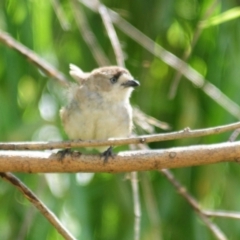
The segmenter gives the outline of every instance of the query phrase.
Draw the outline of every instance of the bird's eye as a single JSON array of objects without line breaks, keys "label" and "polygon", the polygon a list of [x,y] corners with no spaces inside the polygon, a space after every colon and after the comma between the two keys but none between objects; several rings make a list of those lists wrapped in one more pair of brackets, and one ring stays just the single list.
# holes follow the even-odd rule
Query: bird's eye
[{"label": "bird's eye", "polygon": [[110,77],[110,82],[114,84],[115,83],[117,82],[118,78],[116,77],[112,77],[111,79]]}]

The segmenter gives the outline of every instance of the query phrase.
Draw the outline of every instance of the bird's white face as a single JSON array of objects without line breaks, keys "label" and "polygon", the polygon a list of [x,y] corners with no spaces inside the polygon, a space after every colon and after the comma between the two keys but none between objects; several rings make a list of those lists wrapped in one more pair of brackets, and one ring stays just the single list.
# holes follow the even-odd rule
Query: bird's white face
[{"label": "bird's white face", "polygon": [[128,100],[132,91],[134,87],[136,87],[140,85],[138,81],[134,80],[130,73],[125,69],[124,68],[116,67],[103,67],[105,68],[100,68],[95,70],[89,75],[89,79],[85,82],[86,86],[88,86],[89,90],[97,92],[103,96],[106,100],[108,99],[112,101],[117,100],[117,101],[121,101]]}]

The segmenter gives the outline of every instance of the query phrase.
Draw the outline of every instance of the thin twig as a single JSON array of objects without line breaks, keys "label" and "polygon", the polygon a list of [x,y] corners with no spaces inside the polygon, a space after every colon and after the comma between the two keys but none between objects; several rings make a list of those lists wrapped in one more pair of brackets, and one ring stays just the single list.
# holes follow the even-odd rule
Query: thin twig
[{"label": "thin twig", "polygon": [[[203,30],[200,25],[202,20],[204,20],[208,18],[212,13],[216,7],[216,6],[219,2],[219,0],[215,0],[210,6],[207,10],[203,17],[198,23],[195,29],[190,46],[184,53],[182,59],[185,63],[188,60],[199,38]],[[170,99],[172,99],[175,97],[178,85],[179,85],[182,75],[182,73],[180,72],[176,72],[175,77],[174,75],[173,81],[171,85],[169,95]]]},{"label": "thin twig", "polygon": [[29,228],[34,221],[36,216],[36,214],[38,214],[37,210],[36,210],[31,207],[26,211],[25,210],[24,217],[24,218],[21,223],[21,228],[20,228],[18,233],[16,233],[17,238],[14,240],[22,240],[27,239],[27,236]]},{"label": "thin twig", "polygon": [[187,200],[187,201],[207,226],[218,240],[227,240],[227,239],[223,232],[219,229],[220,228],[208,219],[208,218],[201,209],[198,203],[187,191],[184,186],[181,185],[176,179],[172,173],[168,170],[165,169],[160,171],[171,183],[176,189],[181,196]]},{"label": "thin twig", "polygon": [[153,185],[149,178],[148,174],[145,172],[144,172],[140,175],[141,177],[141,185],[143,193],[144,194],[142,194],[145,201],[145,205],[148,215],[149,220],[150,222],[150,226],[151,230],[149,231],[149,235],[148,239],[156,239],[161,240],[163,239],[162,234],[163,229],[160,218],[160,214],[158,209],[156,197],[154,193]]},{"label": "thin twig", "polygon": [[87,141],[75,140],[71,141],[51,142],[16,142],[0,143],[0,150],[35,150],[58,149],[63,148],[86,147],[109,146],[116,146],[132,144],[146,143],[173,140],[177,139],[192,138],[200,137],[210,135],[218,134],[240,128],[240,122],[216,127],[195,130],[191,130],[187,128],[183,130],[164,134],[160,134],[144,135],[136,137],[125,138],[109,140],[91,140]]},{"label": "thin twig", "polygon": [[[37,214],[39,213],[37,209],[34,208],[34,206],[28,208],[24,215],[24,218],[21,223],[21,229],[20,227],[18,234],[17,232],[17,236],[16,240],[22,240],[26,239],[28,234],[29,228],[31,228],[31,224],[35,221],[36,217]],[[38,186],[37,184],[37,188],[33,191],[36,191],[34,192],[40,194],[46,190],[46,186],[45,181],[41,181],[40,179]]]},{"label": "thin twig", "polygon": [[169,124],[165,122],[159,120],[153,117],[148,115],[143,112],[138,108],[137,107],[133,107],[133,118],[134,124],[135,124],[141,128],[143,130],[150,134],[155,132],[154,126],[155,127],[165,130],[170,130],[171,128]]},{"label": "thin twig", "polygon": [[239,221],[240,217],[240,213],[238,212],[221,211],[218,210],[218,211],[207,210],[203,210],[203,212],[206,216],[211,217],[226,218],[234,219],[238,219]]},{"label": "thin twig", "polygon": [[94,57],[94,58],[99,66],[105,66],[110,65],[110,62],[106,55],[99,44],[88,22],[84,13],[85,12],[81,10],[81,6],[79,4],[76,0],[71,0],[72,9],[75,19],[77,25],[82,36],[84,40],[85,41]]},{"label": "thin twig", "polygon": [[68,20],[67,19],[66,14],[65,14],[62,6],[59,1],[60,0],[51,0],[51,3],[58,19],[61,26],[64,31],[66,31],[70,29],[70,25]]},{"label": "thin twig", "polygon": [[50,211],[47,207],[31,190],[16,177],[13,174],[9,173],[0,173],[0,176],[5,180],[16,186],[19,191],[39,210],[43,215],[55,228],[65,239],[70,240],[74,240],[77,238],[74,238],[70,232],[65,228],[59,220],[54,214],[54,213]]},{"label": "thin twig", "polygon": [[12,48],[21,54],[29,60],[29,61],[33,63],[45,73],[59,82],[63,87],[69,86],[69,82],[67,78],[60,72],[43,59],[40,57],[34,52],[28,48],[17,41],[7,33],[2,31],[0,31],[0,42],[1,42],[11,48]]},{"label": "thin twig", "polygon": [[111,18],[109,15],[108,10],[104,5],[99,3],[98,6],[98,10],[100,15],[102,19],[107,32],[108,36],[110,40],[116,57],[117,65],[123,67],[125,66],[124,60],[124,56],[121,47],[121,45],[118,38],[115,30],[112,23]]},{"label": "thin twig", "polygon": [[139,240],[140,238],[140,229],[141,213],[140,198],[139,189],[138,180],[138,176],[137,172],[131,172],[131,181],[133,196],[134,214],[135,218],[134,229],[134,240]]},{"label": "thin twig", "polygon": [[229,138],[229,141],[232,142],[236,140],[240,133],[240,128],[239,128],[235,130],[234,131]]}]

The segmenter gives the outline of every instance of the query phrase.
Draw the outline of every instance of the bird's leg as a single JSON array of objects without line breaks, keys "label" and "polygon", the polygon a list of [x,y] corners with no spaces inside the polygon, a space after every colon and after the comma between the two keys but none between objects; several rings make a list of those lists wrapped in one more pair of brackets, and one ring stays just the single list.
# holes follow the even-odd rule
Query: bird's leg
[{"label": "bird's leg", "polygon": [[60,149],[57,153],[57,156],[59,156],[59,161],[63,161],[64,157],[67,155],[71,154],[73,152],[72,149],[68,148],[65,149],[61,150]]},{"label": "bird's leg", "polygon": [[111,145],[108,149],[101,154],[101,157],[104,157],[104,164],[108,162],[109,157],[114,158],[114,154],[112,150],[113,149]]}]

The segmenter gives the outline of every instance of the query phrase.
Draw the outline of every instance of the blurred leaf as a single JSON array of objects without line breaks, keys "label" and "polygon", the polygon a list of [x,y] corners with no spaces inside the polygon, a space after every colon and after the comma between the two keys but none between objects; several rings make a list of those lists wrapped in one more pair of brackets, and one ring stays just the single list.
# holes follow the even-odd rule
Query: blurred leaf
[{"label": "blurred leaf", "polygon": [[240,7],[235,7],[220,14],[216,16],[210,18],[201,22],[200,25],[200,27],[205,28],[211,27],[216,25],[220,25],[220,24],[228,22],[240,17]]}]

